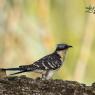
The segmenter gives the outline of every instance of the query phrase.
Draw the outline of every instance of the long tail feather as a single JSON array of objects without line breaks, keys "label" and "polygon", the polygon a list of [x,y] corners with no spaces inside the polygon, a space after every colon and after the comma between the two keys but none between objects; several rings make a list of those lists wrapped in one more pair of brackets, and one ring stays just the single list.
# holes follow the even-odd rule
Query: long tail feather
[{"label": "long tail feather", "polygon": [[0,68],[0,70],[9,70],[12,71],[10,70],[14,71],[19,70],[23,70],[20,68]]},{"label": "long tail feather", "polygon": [[22,73],[27,72],[26,70],[24,71],[20,71],[15,73],[9,74],[12,75],[18,74]]}]

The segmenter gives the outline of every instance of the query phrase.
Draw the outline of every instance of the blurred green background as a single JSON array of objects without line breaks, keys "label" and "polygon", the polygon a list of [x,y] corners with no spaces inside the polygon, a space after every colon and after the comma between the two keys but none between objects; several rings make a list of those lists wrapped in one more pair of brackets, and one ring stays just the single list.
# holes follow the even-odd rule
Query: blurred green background
[{"label": "blurred green background", "polygon": [[[73,48],[69,50],[66,58],[65,63],[62,67],[53,77],[54,79],[75,80],[89,84],[95,81],[95,51],[95,14],[85,12],[85,7],[90,5],[91,4],[95,4],[95,0],[0,0],[0,67],[16,67],[20,65],[26,64],[30,64],[42,57],[52,52],[53,52],[56,47],[56,44],[61,43],[65,43],[69,44],[73,46]],[[31,77],[38,76],[37,74],[33,73],[24,73],[28,76]],[[8,75],[13,72],[7,72]]]}]

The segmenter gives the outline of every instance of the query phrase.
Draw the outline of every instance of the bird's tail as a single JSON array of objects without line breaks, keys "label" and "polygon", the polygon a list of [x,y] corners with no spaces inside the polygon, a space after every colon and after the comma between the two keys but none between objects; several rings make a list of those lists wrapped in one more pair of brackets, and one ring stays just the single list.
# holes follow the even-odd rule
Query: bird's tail
[{"label": "bird's tail", "polygon": [[22,66],[21,66],[17,68],[0,68],[0,71],[18,71],[9,75],[13,75],[22,73],[32,71],[32,68],[31,70],[27,70],[27,68],[25,68]]},{"label": "bird's tail", "polygon": [[12,75],[23,73],[28,71],[24,70],[22,71],[20,71],[15,73],[9,74]]},{"label": "bird's tail", "polygon": [[18,68],[20,67],[16,68],[0,68],[0,71],[19,71],[17,72],[9,75],[13,75],[21,73],[26,72],[26,70],[22,68]]},{"label": "bird's tail", "polygon": [[30,65],[22,65],[24,66],[20,66],[16,68],[0,68],[1,71],[18,71],[10,75],[20,74],[21,73],[32,71],[36,69],[32,67],[33,68],[29,68]]},{"label": "bird's tail", "polygon": [[0,68],[0,70],[2,70],[9,71],[7,70],[11,71],[14,71],[21,70],[21,68]]}]

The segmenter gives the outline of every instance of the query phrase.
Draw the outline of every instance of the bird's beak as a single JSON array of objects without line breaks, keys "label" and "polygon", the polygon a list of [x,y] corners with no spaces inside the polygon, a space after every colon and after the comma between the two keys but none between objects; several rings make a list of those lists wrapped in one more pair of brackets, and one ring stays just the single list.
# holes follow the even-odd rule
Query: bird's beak
[{"label": "bird's beak", "polygon": [[68,45],[68,48],[72,48],[72,46]]}]

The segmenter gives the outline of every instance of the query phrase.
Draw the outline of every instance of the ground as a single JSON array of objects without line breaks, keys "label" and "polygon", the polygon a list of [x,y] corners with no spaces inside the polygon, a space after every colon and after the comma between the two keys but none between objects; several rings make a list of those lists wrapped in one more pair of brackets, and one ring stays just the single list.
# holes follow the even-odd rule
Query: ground
[{"label": "ground", "polygon": [[57,80],[45,80],[39,79],[41,78],[35,79],[29,78],[25,76],[21,76],[19,77],[16,76],[12,77],[0,78],[0,95],[95,95],[95,83],[94,83],[90,86],[86,86],[85,84],[81,84],[75,81],[59,80],[55,79]]}]

